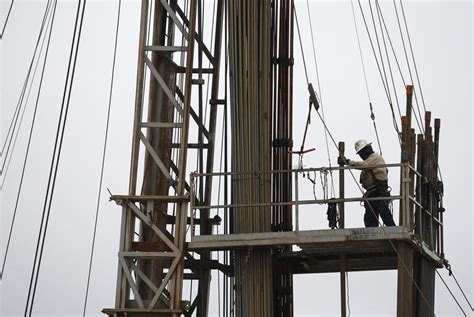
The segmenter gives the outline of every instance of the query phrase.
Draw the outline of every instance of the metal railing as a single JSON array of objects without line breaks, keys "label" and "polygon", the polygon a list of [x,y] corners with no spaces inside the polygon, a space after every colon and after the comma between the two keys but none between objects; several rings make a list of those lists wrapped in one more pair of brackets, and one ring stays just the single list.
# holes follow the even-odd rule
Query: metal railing
[{"label": "metal railing", "polygon": [[[351,166],[339,167],[326,167],[268,171],[237,172],[203,173],[191,172],[190,185],[190,214],[191,236],[195,236],[195,226],[196,210],[223,210],[227,214],[231,208],[235,213],[242,209],[284,206],[292,206],[295,216],[294,230],[299,232],[299,207],[303,205],[311,205],[333,203],[341,204],[355,202],[390,200],[400,202],[400,225],[419,237],[427,247],[439,255],[443,255],[443,223],[439,205],[425,193],[432,190],[432,184],[427,183],[427,179],[408,164],[404,163],[400,164],[391,164],[368,166],[363,169],[370,169],[383,167],[388,168],[400,168],[400,195],[392,195],[385,197],[364,197],[362,187],[357,183],[360,193],[359,197],[335,197],[319,199],[299,199],[300,193],[299,175],[303,173],[326,173],[334,171],[348,171],[352,174],[351,179],[355,174],[351,171],[357,168]],[[206,177],[230,177],[232,182],[255,180],[268,182],[274,174],[287,174],[289,179],[293,179],[292,189],[294,198],[289,201],[277,202],[266,201],[262,202],[221,204],[222,203],[204,205],[196,203],[196,180]],[[391,183],[395,182],[397,178],[392,178]]]}]

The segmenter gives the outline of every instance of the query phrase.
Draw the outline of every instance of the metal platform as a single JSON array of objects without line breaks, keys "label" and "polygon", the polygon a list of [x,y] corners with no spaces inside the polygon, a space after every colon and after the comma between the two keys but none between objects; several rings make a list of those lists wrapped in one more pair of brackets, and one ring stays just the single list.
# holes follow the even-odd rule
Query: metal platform
[{"label": "metal platform", "polygon": [[360,271],[397,269],[398,261],[397,253],[394,248],[398,250],[401,244],[406,244],[432,262],[437,267],[442,267],[442,260],[415,236],[402,226],[395,227],[357,228],[348,229],[299,231],[283,232],[273,232],[202,236],[194,236],[187,248],[191,251],[214,250],[245,249],[264,247],[272,247],[277,250],[280,246],[293,246],[298,247],[302,250],[277,254],[277,259],[292,262],[293,274],[333,272],[340,272],[340,257],[344,255],[347,265],[347,271]]},{"label": "metal platform", "polygon": [[181,314],[183,310],[177,309],[146,309],[130,308],[118,309],[106,308],[102,310],[102,313],[109,315],[107,316],[112,316],[116,317],[121,316],[127,317],[140,316],[156,316],[159,314],[163,315],[166,314]]}]

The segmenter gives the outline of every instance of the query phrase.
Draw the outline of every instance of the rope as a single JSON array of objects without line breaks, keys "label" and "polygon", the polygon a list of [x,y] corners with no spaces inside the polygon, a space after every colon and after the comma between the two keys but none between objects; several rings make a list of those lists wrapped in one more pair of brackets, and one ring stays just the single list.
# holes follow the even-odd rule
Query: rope
[{"label": "rope", "polygon": [[0,35],[0,40],[4,38],[3,37],[5,30],[7,24],[9,19],[10,15],[14,2],[14,0],[12,0],[7,14],[5,22],[3,26],[2,31]]},{"label": "rope", "polygon": [[441,275],[438,271],[439,270],[435,270],[438,275],[449,292],[459,308],[462,312],[464,316],[468,316],[467,315],[461,306],[457,299],[454,295],[449,287]]},{"label": "rope", "polygon": [[[44,248],[45,241],[50,214],[52,201],[54,193],[56,179],[62,146],[69,107],[76,64],[81,34],[86,3],[86,0],[83,3],[82,10],[80,10],[82,1],[78,2],[73,38],[69,59],[69,63],[65,83],[60,114],[51,164],[46,194],[45,197],[41,223],[38,235],[37,243],[32,271],[30,281],[27,299],[25,307],[25,315],[31,316],[34,302],[40,269]],[[70,76],[71,66],[73,71]],[[56,9],[57,0],[54,7]],[[74,54],[74,47],[76,49]]]},{"label": "rope", "polygon": [[[9,232],[8,238],[1,270],[0,273],[0,281],[3,277],[5,267],[12,235],[18,208],[19,199],[22,187],[26,166],[27,160],[29,155],[29,151],[31,142],[33,129],[35,124],[36,115],[39,102],[39,98],[41,93],[44,74],[48,54],[54,19],[54,14],[50,15],[50,19],[48,23],[49,27],[49,34],[46,48],[45,52],[44,61],[39,84],[38,92],[35,105],[32,121],[29,134],[26,151],[21,173],[19,187],[17,193],[14,210]],[[46,38],[46,36],[43,40],[42,47]],[[5,180],[5,175],[3,180]],[[36,66],[35,69],[36,72]],[[7,168],[8,171],[8,165]],[[3,182],[2,185],[3,188]]]},{"label": "rope", "polygon": [[354,0],[351,0],[351,6],[356,34],[358,45],[360,58],[363,72],[366,89],[368,100],[369,101],[370,117],[373,123],[375,133],[380,153],[382,156],[382,149],[378,132],[375,119],[375,115],[373,111],[373,109],[368,83],[364,61],[361,47],[361,43],[359,35],[355,12],[353,1]]},{"label": "rope", "polygon": [[97,228],[99,211],[99,207],[101,196],[101,191],[102,187],[104,170],[109,128],[110,117],[112,101],[112,96],[114,80],[115,69],[118,38],[120,21],[121,4],[121,0],[118,0],[118,6],[116,27],[114,48],[112,69],[111,76],[111,81],[110,85],[108,106],[106,124],[102,157],[100,178],[99,183],[96,210],[94,224],[93,235],[90,256],[87,281],[84,304],[83,309],[83,316],[85,317],[88,298],[89,289],[90,285],[90,281],[95,245]]}]

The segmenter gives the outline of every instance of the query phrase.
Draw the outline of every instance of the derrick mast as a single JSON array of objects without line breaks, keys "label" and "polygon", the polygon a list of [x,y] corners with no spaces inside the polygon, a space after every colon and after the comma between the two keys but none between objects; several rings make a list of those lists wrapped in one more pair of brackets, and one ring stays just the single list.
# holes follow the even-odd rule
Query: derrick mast
[{"label": "derrick mast", "polygon": [[[364,202],[374,198],[345,196],[344,175],[351,171],[350,167],[321,167],[293,169],[291,156],[293,145],[293,42],[295,9],[293,0],[232,1],[216,0],[214,24],[210,30],[203,14],[204,1],[142,0],[133,138],[129,194],[111,196],[122,208],[122,218],[115,308],[102,310],[110,316],[209,316],[211,270],[217,270],[227,277],[219,295],[224,298],[226,316],[293,317],[293,275],[298,274],[339,272],[341,276],[341,316],[346,316],[345,272],[394,269],[398,271],[398,297],[397,316],[432,316],[434,304],[434,270],[445,263],[443,245],[443,211],[437,172],[440,120],[436,119],[434,141],[430,125],[430,113],[426,113],[425,130],[416,143],[410,119],[413,87],[407,85],[407,111],[402,120],[401,145],[401,162],[385,166],[400,169],[400,193],[387,198],[400,201],[399,226],[387,228],[347,228],[343,220],[348,202]],[[298,174],[313,172],[327,175],[328,171],[339,171],[339,197],[299,201],[298,196]],[[325,230],[299,230],[299,205],[308,205],[315,209],[322,204],[330,204],[333,211],[339,206],[339,222]],[[224,171],[215,172],[217,130],[221,132]],[[312,84],[308,82],[310,104],[318,111],[318,99]],[[193,297],[186,301],[183,292],[198,289]],[[338,150],[343,158],[344,143],[340,143]]]}]

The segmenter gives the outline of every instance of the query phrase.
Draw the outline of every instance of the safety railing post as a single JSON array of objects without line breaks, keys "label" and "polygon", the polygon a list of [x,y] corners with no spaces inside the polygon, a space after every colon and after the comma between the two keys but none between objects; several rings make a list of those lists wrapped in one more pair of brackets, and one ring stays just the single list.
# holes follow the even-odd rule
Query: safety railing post
[{"label": "safety railing post", "polygon": [[401,176],[402,174],[401,185],[401,192],[400,196],[402,197],[400,203],[401,206],[400,211],[401,212],[400,219],[400,225],[405,227],[409,230],[411,230],[410,221],[410,199],[409,195],[410,195],[409,189],[410,183],[410,177],[409,168],[407,164],[403,164],[401,167],[402,171]]},{"label": "safety railing post", "polygon": [[296,200],[295,209],[295,231],[299,231],[299,203],[298,205],[299,200],[299,196],[298,177],[298,171],[296,171],[295,174],[295,202]]}]

